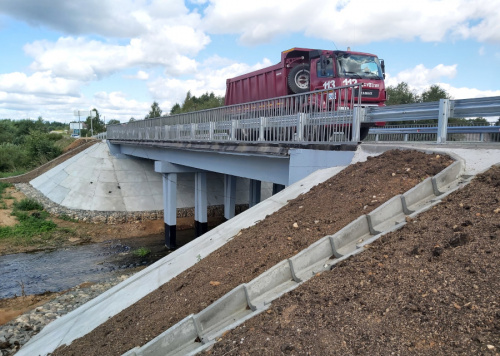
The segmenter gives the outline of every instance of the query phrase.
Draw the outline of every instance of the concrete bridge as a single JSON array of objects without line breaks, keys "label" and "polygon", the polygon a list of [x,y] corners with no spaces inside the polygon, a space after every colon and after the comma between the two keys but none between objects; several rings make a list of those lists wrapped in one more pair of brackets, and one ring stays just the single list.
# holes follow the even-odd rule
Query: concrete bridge
[{"label": "concrete bridge", "polygon": [[272,183],[272,194],[279,192],[285,187],[296,182],[317,170],[337,166],[345,166],[351,161],[357,145],[351,144],[306,145],[290,144],[215,142],[157,142],[122,140],[113,139],[108,141],[111,153],[117,157],[123,156],[144,158],[154,161],[154,171],[162,174],[162,188],[165,230],[165,243],[168,248],[176,248],[176,231],[178,175],[186,173],[194,173],[194,194],[195,224],[196,235],[200,236],[207,231],[207,210],[208,204],[207,173],[217,173],[223,175],[224,218],[229,219],[235,216],[236,182],[238,178],[249,179],[248,204],[250,208],[261,201],[262,182]]}]

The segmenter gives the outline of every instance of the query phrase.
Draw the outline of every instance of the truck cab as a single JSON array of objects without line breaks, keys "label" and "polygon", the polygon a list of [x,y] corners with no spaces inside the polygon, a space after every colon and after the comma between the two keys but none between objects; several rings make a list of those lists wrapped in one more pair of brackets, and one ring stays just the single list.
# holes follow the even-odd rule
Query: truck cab
[{"label": "truck cab", "polygon": [[289,69],[288,76],[288,86],[293,94],[301,93],[318,90],[326,90],[354,84],[362,84],[361,101],[364,106],[383,106],[386,99],[386,94],[384,82],[385,74],[384,62],[372,54],[358,52],[344,51],[294,49],[283,53],[283,60]]}]

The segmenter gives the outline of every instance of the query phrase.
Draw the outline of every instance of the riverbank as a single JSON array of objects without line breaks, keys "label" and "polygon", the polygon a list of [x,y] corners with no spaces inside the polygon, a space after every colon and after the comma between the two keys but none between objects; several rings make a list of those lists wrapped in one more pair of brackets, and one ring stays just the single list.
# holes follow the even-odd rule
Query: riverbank
[{"label": "riverbank", "polygon": [[[105,282],[93,284],[91,283],[85,283],[60,293],[48,293],[43,295],[19,297],[0,300],[0,313],[4,317],[12,316],[18,313],[13,319],[0,326],[0,354],[3,356],[9,356],[15,354],[19,349],[23,345],[32,337],[38,333],[41,329],[54,320],[68,313],[96,297],[112,287],[133,275],[144,267],[138,267],[127,271],[127,272],[111,278]],[[25,312],[19,313],[19,307],[27,309]]]}]

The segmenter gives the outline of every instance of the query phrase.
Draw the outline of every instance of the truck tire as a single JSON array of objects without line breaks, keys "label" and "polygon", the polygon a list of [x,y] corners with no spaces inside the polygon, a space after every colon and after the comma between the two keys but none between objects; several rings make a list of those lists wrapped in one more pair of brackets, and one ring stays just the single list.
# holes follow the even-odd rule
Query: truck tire
[{"label": "truck tire", "polygon": [[308,64],[300,64],[291,69],[288,76],[288,85],[291,91],[296,94],[310,91],[310,68]]}]

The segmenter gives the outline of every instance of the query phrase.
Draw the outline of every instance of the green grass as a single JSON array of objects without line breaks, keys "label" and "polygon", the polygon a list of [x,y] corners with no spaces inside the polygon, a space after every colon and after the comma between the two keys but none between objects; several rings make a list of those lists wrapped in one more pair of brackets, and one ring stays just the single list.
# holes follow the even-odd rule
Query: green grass
[{"label": "green grass", "polygon": [[18,219],[18,223],[13,226],[0,227],[0,239],[6,242],[16,245],[25,245],[25,246],[46,244],[48,242],[53,242],[62,238],[63,234],[74,233],[59,229],[56,223],[49,219],[50,214],[43,210],[43,205],[32,199],[23,199],[22,201],[14,201],[12,215]]},{"label": "green grass", "polygon": [[73,222],[77,222],[79,221],[65,214],[63,214],[59,216],[59,219],[66,221]]},{"label": "green grass", "polygon": [[4,200],[5,199],[10,199],[13,197],[9,196],[3,196],[4,193],[7,188],[12,186],[12,184],[3,182],[0,182],[0,209],[6,209],[8,208]]},{"label": "green grass", "polygon": [[16,216],[19,220],[19,223],[14,226],[0,227],[0,239],[10,238],[14,238],[17,240],[22,239],[26,239],[28,242],[32,237],[43,235],[48,232],[52,231],[58,227],[54,222],[50,220],[46,220],[45,214],[34,215],[30,215],[25,213],[17,213]]},{"label": "green grass", "polygon": [[145,247],[141,247],[136,250],[133,251],[133,254],[136,256],[140,257],[144,257],[150,254],[151,252],[151,250]]},{"label": "green grass", "polygon": [[[10,172],[0,172],[0,178],[4,178],[9,177],[21,175],[29,171],[25,169],[23,170],[18,170]],[[5,183],[0,183],[0,184],[4,184]]]},{"label": "green grass", "polygon": [[14,210],[25,211],[30,211],[37,210],[41,211],[43,210],[43,206],[35,200],[30,198],[25,198],[18,202],[14,202],[13,206]]},{"label": "green grass", "polygon": [[0,182],[0,195],[2,195],[7,188],[12,186],[12,184],[3,182]]}]

